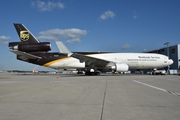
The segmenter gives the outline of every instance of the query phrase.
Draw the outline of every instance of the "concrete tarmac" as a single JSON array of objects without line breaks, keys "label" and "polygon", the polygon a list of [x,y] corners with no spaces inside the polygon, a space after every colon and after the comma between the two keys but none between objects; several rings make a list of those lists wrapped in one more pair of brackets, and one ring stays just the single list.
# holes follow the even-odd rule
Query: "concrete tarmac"
[{"label": "concrete tarmac", "polygon": [[30,74],[4,73],[0,73],[0,120],[180,120],[180,76],[174,75],[158,76],[142,75],[114,75],[88,76],[80,75],[48,74],[44,74],[36,75]]}]

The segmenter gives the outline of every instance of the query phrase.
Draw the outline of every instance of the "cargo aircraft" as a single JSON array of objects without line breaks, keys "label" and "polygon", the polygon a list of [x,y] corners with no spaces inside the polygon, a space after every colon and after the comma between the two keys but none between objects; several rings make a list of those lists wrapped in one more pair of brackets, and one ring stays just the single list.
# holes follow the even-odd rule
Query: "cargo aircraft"
[{"label": "cargo aircraft", "polygon": [[98,75],[102,72],[113,72],[111,73],[120,72],[126,72],[130,69],[136,69],[138,70],[143,69],[156,70],[159,68],[161,68],[169,66],[173,64],[173,60],[164,55],[151,53],[124,53],[102,52],[72,52],[60,41],[55,42],[60,50],[60,52],[50,52],[51,48],[51,46],[50,42],[41,42],[22,24],[20,24],[14,23],[15,28],[21,41],[19,42],[10,42],[9,45],[10,51],[16,54],[17,55],[17,59],[23,61],[42,66],[48,67],[59,70],[60,69],[68,70],[69,69],[75,69],[80,72],[84,71],[86,76],[87,75]]}]

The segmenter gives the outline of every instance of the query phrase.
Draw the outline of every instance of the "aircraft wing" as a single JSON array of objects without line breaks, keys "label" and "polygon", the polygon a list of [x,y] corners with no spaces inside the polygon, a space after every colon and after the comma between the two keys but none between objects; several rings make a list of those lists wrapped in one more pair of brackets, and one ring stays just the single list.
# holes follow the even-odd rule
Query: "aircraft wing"
[{"label": "aircraft wing", "polygon": [[85,62],[86,65],[94,65],[98,67],[103,67],[107,65],[107,64],[111,62],[112,61],[108,61],[101,59],[88,56],[76,53],[74,53],[70,56],[76,58],[80,60],[80,62]]},{"label": "aircraft wing", "polygon": [[41,59],[41,57],[37,56],[27,53],[17,50],[9,50],[12,52],[18,55],[18,59],[19,58],[25,61],[29,59]]}]

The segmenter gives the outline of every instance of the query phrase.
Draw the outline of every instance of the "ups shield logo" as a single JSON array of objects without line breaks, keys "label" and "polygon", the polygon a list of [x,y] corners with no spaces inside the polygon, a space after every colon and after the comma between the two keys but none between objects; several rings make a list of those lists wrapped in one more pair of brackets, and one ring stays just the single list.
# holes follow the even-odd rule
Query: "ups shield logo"
[{"label": "ups shield logo", "polygon": [[30,37],[30,35],[28,31],[20,31],[20,39],[23,41],[27,41]]}]

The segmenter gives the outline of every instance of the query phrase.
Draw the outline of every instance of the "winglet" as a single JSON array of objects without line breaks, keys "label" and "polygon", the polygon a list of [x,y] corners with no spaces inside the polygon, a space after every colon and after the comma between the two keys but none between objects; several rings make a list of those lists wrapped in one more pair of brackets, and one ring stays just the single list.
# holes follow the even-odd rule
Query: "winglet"
[{"label": "winglet", "polygon": [[60,41],[55,41],[60,52],[61,53],[67,53],[69,57],[70,56],[72,55],[72,54],[70,50]]}]

